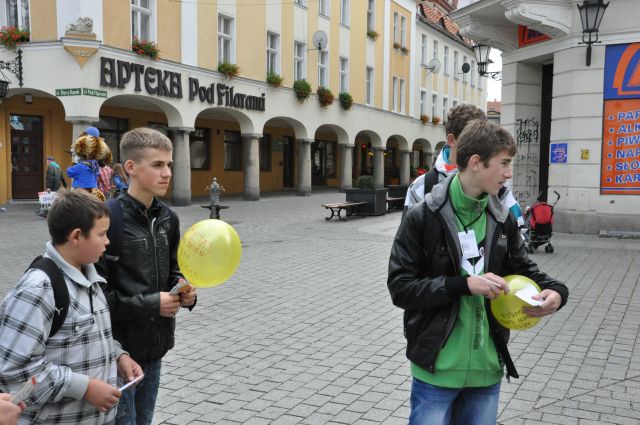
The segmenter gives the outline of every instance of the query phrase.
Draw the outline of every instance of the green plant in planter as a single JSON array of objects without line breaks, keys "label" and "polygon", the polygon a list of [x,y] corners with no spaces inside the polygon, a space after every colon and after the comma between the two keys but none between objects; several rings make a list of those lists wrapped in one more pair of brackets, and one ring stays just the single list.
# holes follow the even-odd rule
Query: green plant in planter
[{"label": "green plant in planter", "polygon": [[13,26],[3,26],[0,30],[0,44],[9,50],[15,51],[17,47],[17,44],[28,42],[30,41],[30,33],[28,29],[21,29],[17,27]]},{"label": "green plant in planter", "polygon": [[268,75],[266,80],[268,84],[276,88],[281,86],[284,80],[280,75],[276,73],[270,72]]},{"label": "green plant in planter", "polygon": [[341,92],[339,95],[339,100],[340,104],[345,110],[349,110],[351,107],[353,103],[353,99],[351,95],[347,92]]},{"label": "green plant in planter", "polygon": [[224,62],[218,65],[218,72],[219,72],[230,78],[234,77],[238,75],[239,75],[240,70],[238,65],[236,64],[232,64]]},{"label": "green plant in planter", "polygon": [[393,48],[395,49],[399,49],[401,48],[401,44],[398,42],[394,42],[393,44]]},{"label": "green plant in planter", "polygon": [[375,41],[379,37],[379,33],[377,31],[373,30],[369,30],[367,33],[367,36]]},{"label": "green plant in planter", "polygon": [[438,124],[441,122],[441,118],[437,116],[433,116],[435,117],[432,117],[432,123],[437,125]]},{"label": "green plant in planter", "polygon": [[334,100],[334,96],[332,92],[328,88],[324,87],[318,87],[317,92],[319,102],[322,107],[326,107],[332,104]]},{"label": "green plant in planter", "polygon": [[357,188],[360,189],[375,189],[374,181],[373,176],[369,175],[362,175],[357,178]]},{"label": "green plant in planter", "polygon": [[400,49],[402,53],[406,55],[407,54],[409,53],[409,49],[407,47],[403,46],[404,47],[400,47],[402,48]]},{"label": "green plant in planter", "polygon": [[304,79],[294,81],[293,88],[295,94],[298,101],[303,102],[308,99],[312,91],[311,85]]},{"label": "green plant in planter", "polygon": [[420,119],[423,124],[427,124],[430,120],[430,119],[429,115],[424,114],[420,116]]}]

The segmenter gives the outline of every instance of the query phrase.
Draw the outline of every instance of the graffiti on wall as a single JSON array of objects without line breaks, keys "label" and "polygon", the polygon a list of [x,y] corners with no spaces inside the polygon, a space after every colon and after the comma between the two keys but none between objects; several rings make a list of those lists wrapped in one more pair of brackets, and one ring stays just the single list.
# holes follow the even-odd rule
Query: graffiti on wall
[{"label": "graffiti on wall", "polygon": [[537,117],[517,118],[515,129],[515,136],[517,147],[517,153],[514,159],[514,172],[512,190],[515,198],[522,206],[526,205],[530,205],[537,199],[539,186],[538,175],[540,160],[540,123]]}]

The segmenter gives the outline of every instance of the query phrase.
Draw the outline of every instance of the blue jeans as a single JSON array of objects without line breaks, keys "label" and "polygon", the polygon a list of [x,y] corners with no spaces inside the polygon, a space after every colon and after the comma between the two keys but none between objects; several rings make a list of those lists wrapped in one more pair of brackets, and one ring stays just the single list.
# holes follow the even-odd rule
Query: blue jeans
[{"label": "blue jeans", "polygon": [[151,425],[160,381],[161,367],[161,359],[156,360],[144,363],[139,363],[143,370],[144,374],[144,378],[136,385],[130,387],[124,391],[119,402],[116,418],[116,425]]},{"label": "blue jeans", "polygon": [[411,411],[409,419],[409,425],[496,425],[500,387],[500,383],[488,387],[452,389],[434,386],[414,378],[412,383],[411,398]]}]

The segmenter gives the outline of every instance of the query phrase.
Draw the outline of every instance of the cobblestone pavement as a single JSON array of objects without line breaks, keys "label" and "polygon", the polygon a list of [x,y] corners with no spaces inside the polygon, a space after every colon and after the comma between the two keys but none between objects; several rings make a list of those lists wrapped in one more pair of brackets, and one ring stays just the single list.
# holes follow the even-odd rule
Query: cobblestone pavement
[{"label": "cobblestone pavement", "polygon": [[[179,313],[176,348],[166,355],[156,417],[157,424],[323,424],[406,424],[410,384],[400,310],[392,306],[386,287],[386,273],[389,250],[401,215],[396,212],[384,216],[325,222],[322,202],[342,200],[344,195],[333,192],[301,198],[286,194],[265,196],[258,202],[224,199],[232,207],[221,214],[235,226],[244,243],[242,263],[230,281],[216,288],[199,290],[198,307],[191,313]],[[522,378],[502,385],[498,423],[507,425],[528,424],[640,424],[640,296],[636,288],[640,273],[640,241],[611,240],[554,234],[555,254],[533,254],[542,269],[566,282],[571,290],[569,305],[531,330],[514,333],[509,346]],[[30,259],[41,252],[46,233],[45,221],[33,214],[33,205],[8,205],[8,211],[0,213],[0,296],[16,282]],[[196,205],[177,209],[184,230],[208,213]]]}]

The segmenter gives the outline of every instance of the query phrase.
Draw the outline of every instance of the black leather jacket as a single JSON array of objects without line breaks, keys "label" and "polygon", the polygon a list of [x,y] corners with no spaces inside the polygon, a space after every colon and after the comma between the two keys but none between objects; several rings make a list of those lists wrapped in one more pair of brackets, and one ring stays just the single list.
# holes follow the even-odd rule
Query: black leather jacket
[{"label": "black leather jacket", "polygon": [[109,281],[106,290],[110,309],[114,337],[131,356],[135,361],[144,362],[162,358],[174,345],[175,319],[159,316],[160,300],[159,292],[163,291],[168,292],[182,275],[179,270],[177,259],[177,252],[180,236],[178,216],[162,202],[155,198],[150,208],[146,210],[143,204],[124,192],[118,199],[123,212],[123,230],[121,250],[116,268],[116,276],[108,276],[106,261],[103,257],[98,265],[99,272]]},{"label": "black leather jacket", "polygon": [[[407,340],[407,358],[423,369],[433,373],[437,357],[452,331],[458,316],[460,295],[470,295],[465,277],[459,276],[461,252],[455,219],[448,197],[451,176],[433,188],[424,201],[409,211],[403,220],[395,238],[389,261],[388,286],[393,303],[404,310],[404,333]],[[563,306],[568,299],[568,290],[565,285],[540,272],[536,264],[529,259],[515,219],[501,203],[497,197],[491,196],[487,209],[487,225],[485,241],[485,271],[502,276],[518,274],[531,278],[543,289],[552,289],[561,294]],[[507,348],[509,330],[498,324],[493,317],[488,299],[485,306],[492,336],[501,361],[507,367],[507,377],[519,378]]]}]

